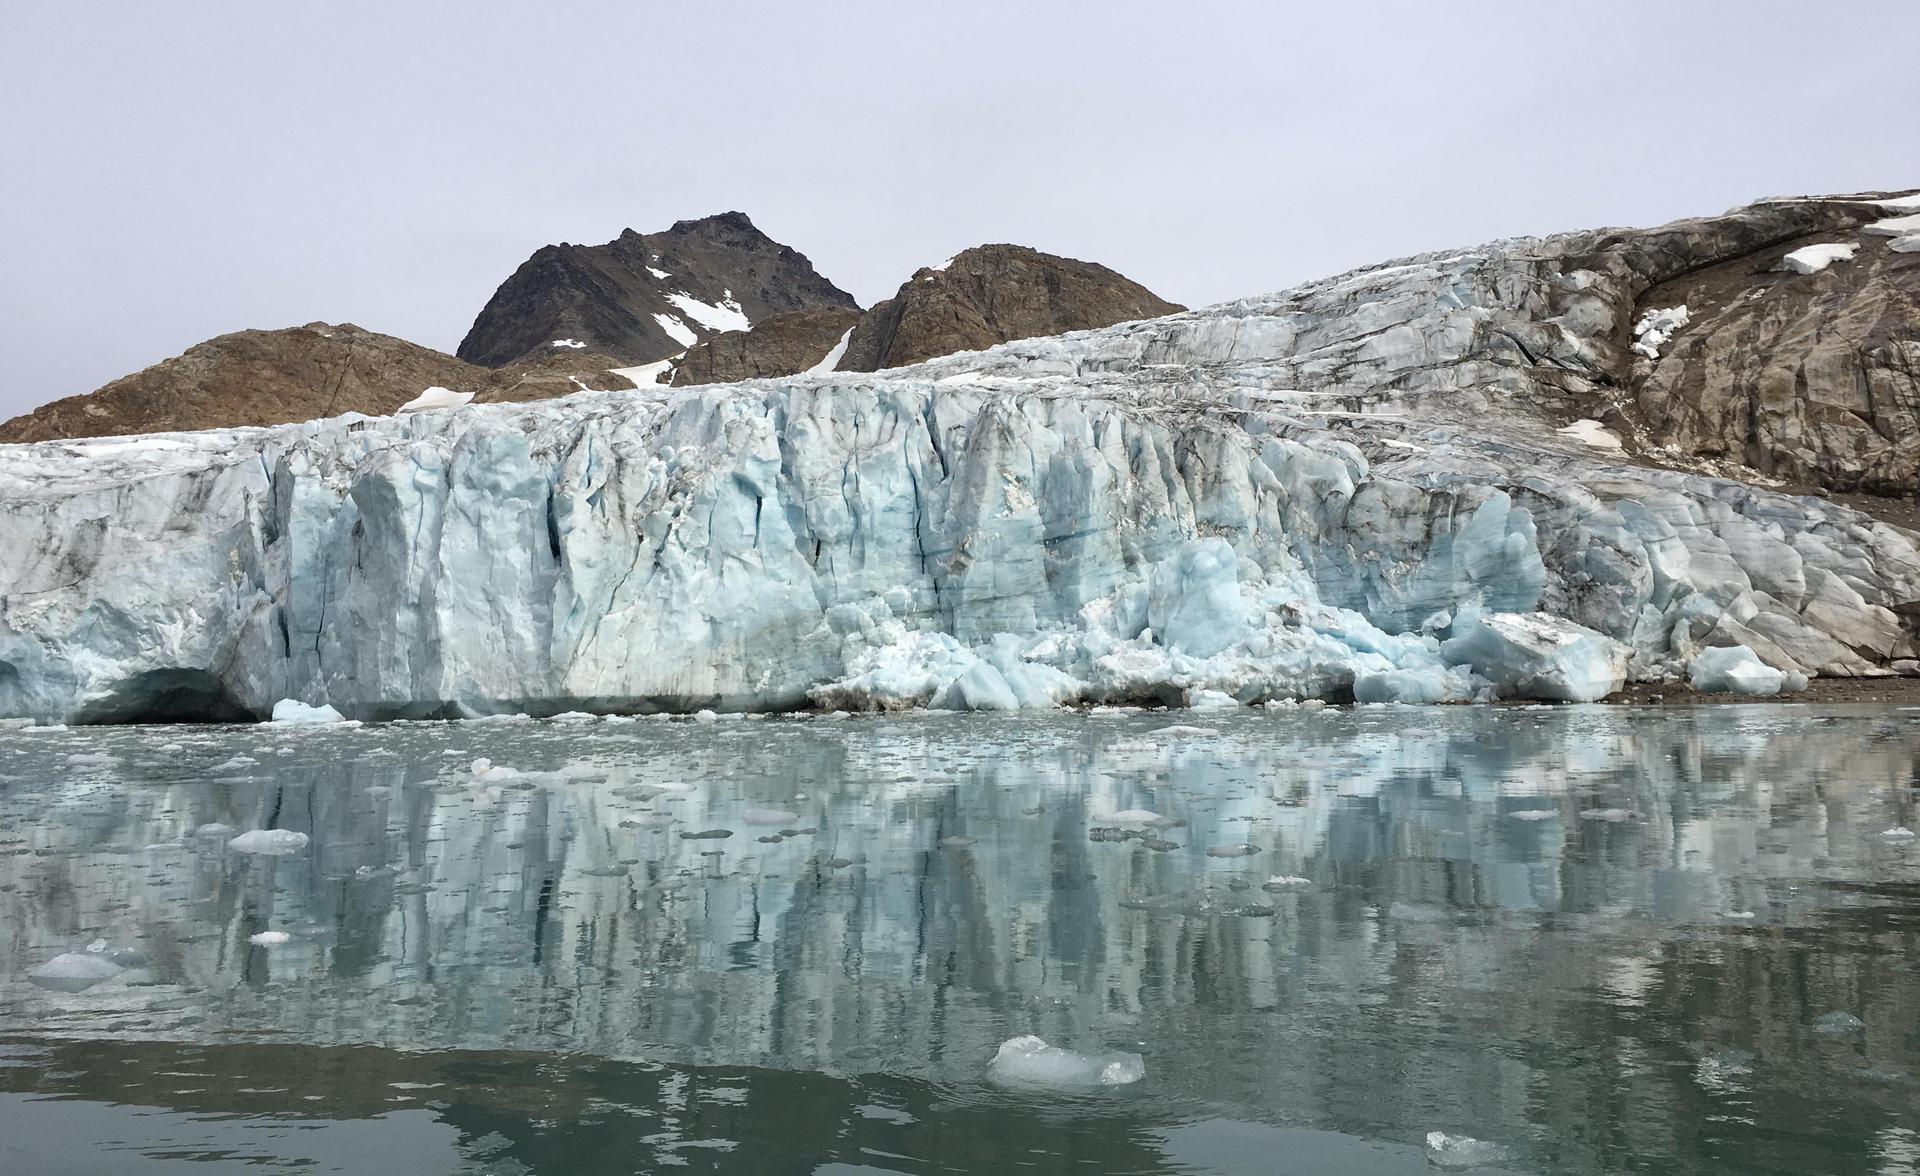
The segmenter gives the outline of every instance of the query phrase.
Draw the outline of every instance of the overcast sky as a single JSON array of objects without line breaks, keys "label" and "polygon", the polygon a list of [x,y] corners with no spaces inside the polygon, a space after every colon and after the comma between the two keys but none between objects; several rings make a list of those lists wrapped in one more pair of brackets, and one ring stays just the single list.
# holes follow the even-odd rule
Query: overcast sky
[{"label": "overcast sky", "polygon": [[1010,241],[1108,264],[1173,300],[1197,305],[1272,289],[1394,255],[1511,235],[1711,213],[1766,195],[1920,185],[1920,3],[1678,3],[1328,3],[1223,2],[701,3],[332,0],[322,3],[0,0],[0,418],[106,382],[227,330],[343,320],[450,351],[497,284],[543,242],[592,242],[736,207],[866,304],[886,296],[917,267],[983,241]]}]

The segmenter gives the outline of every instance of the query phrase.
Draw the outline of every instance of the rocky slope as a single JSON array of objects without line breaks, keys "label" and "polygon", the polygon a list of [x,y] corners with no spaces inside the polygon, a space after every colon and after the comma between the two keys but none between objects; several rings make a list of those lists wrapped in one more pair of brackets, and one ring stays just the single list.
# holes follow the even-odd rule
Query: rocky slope
[{"label": "rocky slope", "polygon": [[818,274],[804,255],[765,236],[743,213],[731,212],[677,223],[664,233],[642,234],[629,229],[614,240],[598,246],[563,244],[540,248],[496,290],[457,349],[459,359],[495,368],[542,354],[558,340],[572,340],[633,366],[661,361],[725,331],[742,330],[772,315],[803,310],[858,310],[853,298]]},{"label": "rocky slope", "polygon": [[1644,296],[1684,276],[1883,216],[1881,199],[1777,201],[1651,230],[1574,233],[1416,257],[1197,312],[1012,343],[879,374],[839,373],[252,430],[15,447],[0,453],[0,540],[17,556],[0,565],[0,714],[86,721],[268,709],[287,696],[369,717],[532,711],[916,705],[995,708],[1089,701],[1259,702],[1312,696],[1431,702],[1486,697],[1599,698],[1625,680],[1671,680],[1699,670],[1703,651],[1745,646],[1775,689],[1801,674],[1874,675],[1914,653],[1903,619],[1920,599],[1916,536],[1832,503],[1642,462],[1590,420],[1632,390]]},{"label": "rocky slope", "polygon": [[994,244],[971,248],[936,266],[921,268],[893,297],[874,306],[855,329],[835,370],[872,371],[903,366],[962,351],[981,350],[1009,340],[1059,334],[1174,313],[1183,309],[1104,266],[1046,254],[1020,245]]},{"label": "rocky slope", "polygon": [[558,347],[507,368],[490,370],[406,341],[348,324],[311,323],[298,328],[242,331],[210,339],[173,358],[110,383],[92,393],[58,400],[0,425],[0,443],[283,424],[351,413],[387,416],[436,385],[471,395],[480,401],[546,399],[590,388],[625,388],[632,383],[608,372],[618,361],[586,350]]},{"label": "rocky slope", "polygon": [[848,309],[791,312],[766,319],[747,331],[718,335],[690,349],[672,370],[671,383],[677,386],[721,383],[802,373],[822,364],[861,319],[860,311]]},{"label": "rocky slope", "polygon": [[1900,217],[1902,201],[1889,208],[1843,202],[1809,230],[1661,282],[1640,294],[1642,312],[1685,306],[1689,321],[1656,356],[1636,355],[1618,402],[1620,423],[1644,443],[1679,455],[1739,463],[1769,478],[1883,495],[1910,495],[1920,490],[1920,251],[1900,249],[1903,238],[1867,228]]}]

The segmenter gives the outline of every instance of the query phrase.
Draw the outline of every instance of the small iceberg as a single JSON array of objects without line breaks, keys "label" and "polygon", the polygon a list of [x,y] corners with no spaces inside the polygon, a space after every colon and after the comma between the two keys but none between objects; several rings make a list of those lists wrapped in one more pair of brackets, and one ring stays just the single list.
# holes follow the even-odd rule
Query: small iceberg
[{"label": "small iceberg", "polygon": [[1424,1138],[1426,1157],[1432,1165],[1444,1171],[1461,1171],[1503,1165],[1511,1158],[1511,1150],[1500,1145],[1466,1136],[1432,1130]]},{"label": "small iceberg", "polygon": [[989,1077],[997,1082],[1016,1085],[1056,1087],[1081,1087],[1126,1085],[1139,1081],[1145,1074],[1144,1061],[1139,1054],[1121,1051],[1089,1055],[1050,1045],[1040,1037],[1028,1035],[1013,1038],[1003,1043],[989,1064]]},{"label": "small iceberg", "polygon": [[238,835],[226,843],[228,849],[238,853],[271,856],[282,856],[296,852],[310,844],[308,834],[278,829],[265,830],[254,830]]},{"label": "small iceberg", "polygon": [[329,705],[312,706],[293,699],[282,699],[274,704],[271,720],[274,724],[297,725],[342,723],[346,721],[341,712]]}]

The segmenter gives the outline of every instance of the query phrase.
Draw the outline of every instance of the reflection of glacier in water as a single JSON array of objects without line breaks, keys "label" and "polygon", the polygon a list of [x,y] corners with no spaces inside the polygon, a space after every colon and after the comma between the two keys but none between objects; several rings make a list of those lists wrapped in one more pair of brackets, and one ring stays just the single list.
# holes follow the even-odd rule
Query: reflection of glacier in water
[{"label": "reflection of glacier in water", "polygon": [[[1472,1132],[1561,1172],[1661,1162],[1734,1170],[1793,1152],[1758,1129],[1819,1145],[1833,1170],[1874,1167],[1918,1127],[1920,850],[1886,830],[1915,826],[1920,726],[1909,712],[1793,707],[1646,711],[1588,708],[1302,711],[1260,714],[425,724],[376,727],[0,732],[0,1032],[132,1042],[261,1042],[579,1054],[620,1064],[738,1067],[971,1087],[1002,1040],[1028,1033],[1080,1050],[1139,1052],[1148,1073],[1131,1098],[1197,1108],[1254,1129],[1415,1144],[1431,1129]],[[118,974],[75,993],[31,982],[45,960],[92,946],[139,953]],[[286,857],[233,854],[226,840],[254,827],[304,831],[311,845]],[[1168,1158],[1214,1146],[1187,1124],[1141,1120]]]}]

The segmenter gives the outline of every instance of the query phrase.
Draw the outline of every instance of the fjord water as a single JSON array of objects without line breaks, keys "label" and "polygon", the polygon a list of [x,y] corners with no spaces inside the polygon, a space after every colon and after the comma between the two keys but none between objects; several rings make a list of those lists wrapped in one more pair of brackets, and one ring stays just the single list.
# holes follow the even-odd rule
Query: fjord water
[{"label": "fjord water", "polygon": [[[395,1172],[1418,1172],[1444,1166],[1531,1172],[1916,1172],[1920,1160],[1920,848],[1896,831],[1920,827],[1920,711],[1865,707],[1409,708],[826,719],[574,721],[0,731],[0,1172]],[[995,1083],[987,1067],[1002,1041],[1028,1033],[1080,1053],[1137,1052],[1146,1072],[1132,1084],[1080,1088]],[[75,991],[31,974],[62,952],[116,959],[111,976]],[[236,854],[226,840],[258,827],[301,831],[310,842],[286,855]]]}]

